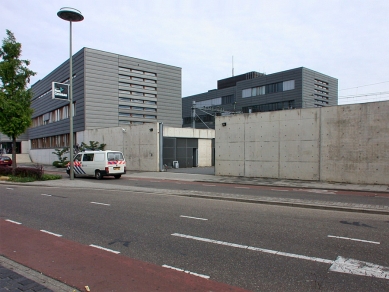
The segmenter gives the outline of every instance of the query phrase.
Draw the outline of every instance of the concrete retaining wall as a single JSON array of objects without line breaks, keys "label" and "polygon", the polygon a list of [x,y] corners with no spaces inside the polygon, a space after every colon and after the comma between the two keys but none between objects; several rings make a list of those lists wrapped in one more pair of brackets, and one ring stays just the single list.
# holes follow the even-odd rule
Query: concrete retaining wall
[{"label": "concrete retaining wall", "polygon": [[315,180],[352,183],[375,184],[389,184],[389,102],[377,102],[373,103],[329,107],[246,114],[220,117],[216,117],[216,160],[215,171],[216,175],[278,178],[287,179]]},{"label": "concrete retaining wall", "polygon": [[126,159],[127,166],[127,170],[154,171],[159,171],[159,131],[157,122],[153,124],[147,124],[132,126],[127,126],[109,128],[93,129],[84,131],[84,143],[89,144],[89,141],[96,141],[107,144],[105,149],[122,151]]}]

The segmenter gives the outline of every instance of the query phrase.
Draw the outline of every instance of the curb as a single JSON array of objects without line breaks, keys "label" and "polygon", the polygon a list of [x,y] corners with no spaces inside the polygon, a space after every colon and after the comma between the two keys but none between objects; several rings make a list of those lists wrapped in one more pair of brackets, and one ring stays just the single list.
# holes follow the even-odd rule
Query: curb
[{"label": "curb", "polygon": [[208,199],[237,202],[248,203],[260,204],[271,205],[292,207],[296,207],[310,209],[318,209],[323,210],[338,211],[349,212],[370,214],[383,215],[389,215],[389,211],[382,210],[366,209],[347,207],[334,206],[309,204],[288,202],[275,201],[261,200],[256,200],[240,198],[224,197],[213,196],[209,196],[190,194],[169,194],[176,196],[197,198]]}]

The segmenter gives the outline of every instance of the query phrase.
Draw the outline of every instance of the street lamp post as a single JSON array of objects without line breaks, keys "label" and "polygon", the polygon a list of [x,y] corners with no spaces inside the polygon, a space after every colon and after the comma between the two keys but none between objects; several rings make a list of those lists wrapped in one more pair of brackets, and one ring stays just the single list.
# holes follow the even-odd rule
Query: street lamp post
[{"label": "street lamp post", "polygon": [[74,172],[73,165],[74,167],[73,156],[73,117],[73,99],[72,72],[72,22],[81,22],[84,18],[80,11],[76,9],[68,7],[64,7],[58,11],[57,16],[64,20],[69,21],[70,25],[70,48],[69,71],[70,71],[69,78],[69,86],[70,84],[69,93],[69,108],[70,130],[69,138],[70,148],[70,179],[73,180],[74,178]]}]

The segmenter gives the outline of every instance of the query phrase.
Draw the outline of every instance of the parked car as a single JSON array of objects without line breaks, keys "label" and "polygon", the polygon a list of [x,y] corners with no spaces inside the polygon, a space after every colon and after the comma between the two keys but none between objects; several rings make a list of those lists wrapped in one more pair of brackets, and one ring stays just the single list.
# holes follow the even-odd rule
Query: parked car
[{"label": "parked car", "polygon": [[[114,176],[115,179],[119,179],[121,175],[126,173],[126,162],[122,152],[118,151],[105,150],[105,151],[98,150],[96,151],[88,151],[80,152],[75,156],[74,161],[73,167],[74,171],[74,177],[89,176],[93,176],[97,179],[101,179],[105,176]],[[70,163],[68,163],[66,172],[70,175]]]},{"label": "parked car", "polygon": [[12,166],[12,159],[10,157],[6,156],[0,156],[0,166],[4,165],[7,166]]}]

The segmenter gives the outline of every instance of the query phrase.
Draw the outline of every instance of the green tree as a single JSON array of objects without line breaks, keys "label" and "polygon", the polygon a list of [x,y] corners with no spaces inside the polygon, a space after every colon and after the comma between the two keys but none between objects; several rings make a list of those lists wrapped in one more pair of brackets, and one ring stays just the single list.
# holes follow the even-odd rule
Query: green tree
[{"label": "green tree", "polygon": [[89,145],[83,142],[81,144],[79,148],[79,151],[92,150],[104,150],[106,144],[102,143],[101,145],[100,142],[96,141],[89,141]]},{"label": "green tree", "polygon": [[28,69],[30,61],[26,60],[20,60],[21,52],[21,44],[17,42],[15,37],[10,30],[6,30],[7,37],[3,41],[2,47],[0,49],[0,131],[12,139],[12,147],[13,173],[15,173],[16,165],[16,138],[25,132],[31,124],[31,118],[33,111],[31,107],[32,91],[26,87],[30,81],[30,77],[35,75],[36,73]]}]

